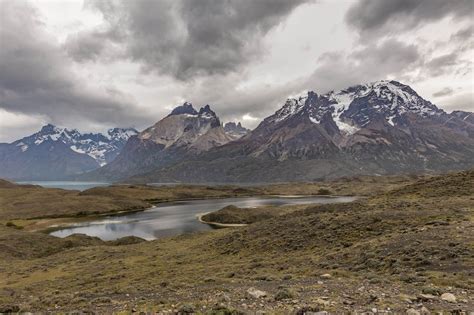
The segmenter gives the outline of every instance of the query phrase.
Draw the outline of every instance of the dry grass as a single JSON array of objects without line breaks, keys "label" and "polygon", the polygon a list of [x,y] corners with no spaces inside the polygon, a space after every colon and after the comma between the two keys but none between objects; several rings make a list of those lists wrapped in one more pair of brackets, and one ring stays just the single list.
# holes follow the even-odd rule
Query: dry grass
[{"label": "dry grass", "polygon": [[230,205],[217,211],[205,214],[200,218],[205,222],[210,222],[224,224],[249,224],[258,222],[279,216],[311,207],[307,205],[275,206],[265,206],[253,208],[240,208]]},{"label": "dry grass", "polygon": [[[0,227],[0,244],[5,253],[0,259],[0,306],[32,311],[48,310],[58,312],[82,309],[101,312],[178,310],[186,306],[200,312],[237,309],[249,313],[259,310],[282,314],[294,313],[299,309],[337,311],[367,311],[373,308],[403,312],[410,308],[420,308],[420,302],[432,311],[473,309],[474,232],[474,172],[470,171],[395,185],[395,189],[349,204],[308,206],[239,228],[224,229],[128,245],[107,242],[85,237],[62,239],[5,227]],[[268,292],[268,297],[257,300],[245,293],[250,286]],[[445,292],[455,293],[459,303],[444,302],[438,296]],[[419,295],[428,292],[436,296],[426,301]],[[291,292],[292,298],[287,300],[280,292]],[[330,278],[320,276],[329,273]]]},{"label": "dry grass", "polygon": [[97,187],[82,192],[76,191],[41,187],[32,185],[17,185],[0,179],[0,221],[24,219],[52,218],[94,215],[126,211],[142,210],[149,207],[154,203],[177,200],[184,200],[208,198],[221,198],[262,195],[317,195],[328,192],[338,195],[356,195],[365,196],[398,187],[414,180],[404,176],[392,177],[357,177],[351,180],[343,179],[337,181],[321,183],[298,183],[248,187],[226,186],[181,185],[173,186],[119,185],[105,187]]}]

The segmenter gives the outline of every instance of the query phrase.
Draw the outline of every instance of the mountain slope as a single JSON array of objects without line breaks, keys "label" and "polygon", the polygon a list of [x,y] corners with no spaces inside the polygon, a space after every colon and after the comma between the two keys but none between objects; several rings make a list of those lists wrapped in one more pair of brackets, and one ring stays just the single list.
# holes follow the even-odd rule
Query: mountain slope
[{"label": "mountain slope", "polygon": [[0,144],[0,177],[15,179],[27,179],[46,180],[63,179],[69,176],[93,170],[113,160],[118,154],[130,136],[136,134],[137,130],[118,128],[110,129],[107,136],[100,134],[82,134],[78,131],[59,128],[48,123],[39,132],[9,144]]},{"label": "mountain slope", "polygon": [[471,113],[458,113],[448,114],[420,96],[408,86],[395,81],[378,81],[320,95],[311,91],[305,95],[287,100],[284,106],[273,115],[266,118],[257,128],[241,139],[211,150],[189,160],[134,177],[133,180],[146,181],[191,181],[204,182],[209,181],[240,182],[311,180],[361,174],[391,174],[407,172],[435,172],[470,168],[474,166],[474,126],[469,118]]},{"label": "mountain slope", "polygon": [[159,121],[154,125],[146,129],[135,137],[131,137],[121,152],[113,162],[98,170],[86,175],[82,178],[105,178],[111,180],[119,179],[150,171],[170,165],[227,143],[235,139],[226,133],[215,113],[211,109],[209,105],[204,106],[197,112],[191,104],[186,102],[181,106],[176,107],[168,116]]}]

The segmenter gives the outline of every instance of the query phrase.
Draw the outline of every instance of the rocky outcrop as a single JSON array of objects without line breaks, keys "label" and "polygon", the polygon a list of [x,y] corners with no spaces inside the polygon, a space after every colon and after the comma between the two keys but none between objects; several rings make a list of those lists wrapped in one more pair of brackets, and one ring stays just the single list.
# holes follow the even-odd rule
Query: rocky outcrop
[{"label": "rocky outcrop", "polygon": [[191,103],[186,102],[182,106],[178,106],[167,116],[129,140],[120,154],[113,162],[100,169],[80,178],[105,178],[109,180],[123,179],[137,174],[141,174],[172,165],[186,159],[194,157],[215,147],[221,146],[235,139],[227,134],[222,126],[215,112],[207,105],[196,111]]}]

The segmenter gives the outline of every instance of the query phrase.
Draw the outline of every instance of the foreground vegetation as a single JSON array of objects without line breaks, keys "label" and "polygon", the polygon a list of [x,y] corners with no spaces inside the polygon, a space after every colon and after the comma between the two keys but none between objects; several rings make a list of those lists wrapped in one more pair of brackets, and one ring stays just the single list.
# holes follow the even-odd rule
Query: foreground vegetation
[{"label": "foreground vegetation", "polygon": [[114,185],[107,187],[98,187],[82,191],[46,188],[34,185],[19,185],[0,179],[0,224],[7,224],[31,230],[38,230],[53,223],[73,221],[79,218],[87,219],[99,215],[105,215],[145,210],[157,203],[171,201],[210,198],[224,198],[263,195],[312,195],[331,194],[364,196],[405,184],[408,179],[412,181],[417,177],[394,176],[381,178],[365,177],[359,177],[352,179],[342,179],[332,182],[320,183],[280,184],[264,186],[247,187],[227,186],[180,185],[164,186],[132,185]]},{"label": "foreground vegetation", "polygon": [[[190,186],[154,188],[142,186],[124,186],[108,188],[97,188],[83,192],[51,192],[51,201],[57,194],[64,193],[80,200],[100,200],[93,212],[121,211],[116,202],[144,202],[143,206],[162,200],[202,197],[225,197],[229,194],[292,194],[311,193],[356,194],[368,196],[354,203],[296,207],[292,209],[265,209],[269,216],[255,220],[245,227],[222,229],[147,242],[132,237],[112,242],[104,242],[95,238],[77,235],[62,239],[18,229],[14,225],[27,226],[30,219],[58,215],[49,206],[47,197],[42,201],[45,216],[39,206],[36,211],[21,202],[22,198],[4,190],[42,189],[38,188],[13,187],[0,189],[1,202],[0,249],[0,311],[49,311],[58,312],[80,310],[104,312],[123,311],[140,311],[225,314],[263,310],[272,313],[305,313],[311,311],[341,312],[346,311],[380,311],[422,313],[441,311],[461,312],[474,309],[474,251],[474,170],[455,174],[420,178],[394,177],[370,177],[319,184],[279,185],[246,188]],[[60,214],[79,215],[84,209],[70,206]]]}]

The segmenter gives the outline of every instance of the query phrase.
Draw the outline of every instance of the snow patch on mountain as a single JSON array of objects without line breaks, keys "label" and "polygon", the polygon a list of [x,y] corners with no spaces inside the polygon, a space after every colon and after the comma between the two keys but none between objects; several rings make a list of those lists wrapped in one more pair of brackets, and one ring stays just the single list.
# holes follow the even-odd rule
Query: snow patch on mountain
[{"label": "snow patch on mountain", "polygon": [[74,129],[70,130],[65,128],[61,128],[48,124],[38,132],[13,143],[17,146],[24,152],[34,146],[39,146],[48,141],[53,142],[61,141],[73,151],[80,154],[86,154],[93,158],[102,166],[112,159],[122,148],[130,137],[138,134],[137,130],[130,128],[115,128],[108,130],[107,135],[97,133],[81,134],[78,130]]},{"label": "snow patch on mountain", "polygon": [[19,143],[15,145],[19,147],[20,147],[21,151],[24,152],[27,150],[28,150],[29,146],[25,144],[22,142]]},{"label": "snow patch on mountain", "polygon": [[284,106],[279,110],[275,113],[275,115],[270,117],[270,119],[274,122],[280,122],[291,116],[292,116],[301,111],[305,105],[306,100],[308,96],[301,96],[297,98],[288,98]]},{"label": "snow patch on mountain", "polygon": [[340,115],[333,115],[333,119],[337,126],[340,131],[347,134],[351,135],[355,133],[360,130],[360,128],[345,122],[341,120]]},{"label": "snow patch on mountain", "polygon": [[326,114],[330,113],[333,120],[341,133],[351,135],[369,124],[376,115],[384,117],[388,124],[395,128],[397,122],[397,118],[407,113],[412,113],[424,117],[443,114],[443,111],[421,97],[408,86],[395,81],[383,80],[354,86],[338,91],[333,91],[319,96],[313,92],[309,92],[305,95],[288,98],[284,106],[273,115],[264,120],[270,123],[279,123],[296,115],[306,115],[313,124],[321,124]]}]

